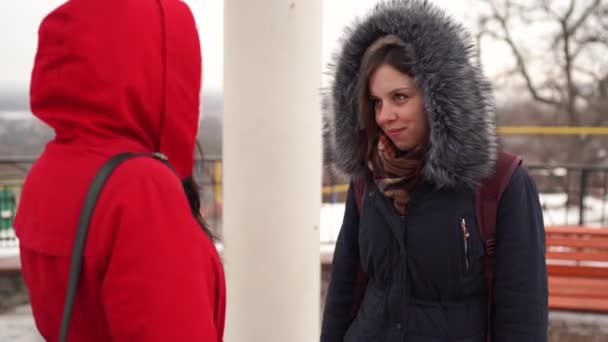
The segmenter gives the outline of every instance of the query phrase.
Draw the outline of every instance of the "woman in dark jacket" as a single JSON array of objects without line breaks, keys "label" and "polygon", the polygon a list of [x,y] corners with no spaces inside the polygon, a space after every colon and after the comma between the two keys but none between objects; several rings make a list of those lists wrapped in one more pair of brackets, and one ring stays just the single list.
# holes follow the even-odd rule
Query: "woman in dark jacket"
[{"label": "woman in dark jacket", "polygon": [[[498,151],[491,87],[473,61],[473,46],[463,28],[429,2],[420,0],[382,2],[365,18],[349,28],[343,47],[334,64],[334,78],[326,98],[328,114],[332,115],[333,158],[338,166],[352,177],[343,224],[337,240],[320,341],[399,341],[416,342],[546,341],[547,317],[547,281],[542,212],[535,184],[522,166],[515,170],[500,200],[496,225],[496,249],[491,299],[484,279],[485,253],[476,220],[475,189],[494,172]],[[360,304],[357,299],[358,268],[363,270],[368,278]],[[362,178],[366,184],[363,198],[357,198],[354,183]],[[489,317],[487,301],[491,300],[491,313]]]}]

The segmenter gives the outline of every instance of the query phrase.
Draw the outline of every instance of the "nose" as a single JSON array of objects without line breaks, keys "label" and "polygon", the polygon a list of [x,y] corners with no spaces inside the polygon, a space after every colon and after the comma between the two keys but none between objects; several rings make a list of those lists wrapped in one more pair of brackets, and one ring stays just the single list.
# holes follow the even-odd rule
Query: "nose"
[{"label": "nose", "polygon": [[397,113],[394,106],[390,105],[390,103],[389,103],[384,102],[376,111],[376,119],[378,123],[378,124],[383,125],[383,124],[391,122],[397,119]]}]

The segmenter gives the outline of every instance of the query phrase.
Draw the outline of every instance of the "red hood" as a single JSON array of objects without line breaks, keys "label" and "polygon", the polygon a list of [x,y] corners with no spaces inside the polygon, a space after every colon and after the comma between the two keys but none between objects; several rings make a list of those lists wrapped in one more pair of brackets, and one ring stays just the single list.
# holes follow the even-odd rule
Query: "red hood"
[{"label": "red hood", "polygon": [[71,0],[48,15],[40,25],[38,48],[31,80],[31,109],[34,114],[53,128],[57,135],[52,143],[68,145],[112,155],[124,151],[160,151],[169,157],[170,162],[182,178],[192,174],[194,146],[198,123],[201,79],[201,62],[199,41],[193,16],[185,4],[177,0]]}]

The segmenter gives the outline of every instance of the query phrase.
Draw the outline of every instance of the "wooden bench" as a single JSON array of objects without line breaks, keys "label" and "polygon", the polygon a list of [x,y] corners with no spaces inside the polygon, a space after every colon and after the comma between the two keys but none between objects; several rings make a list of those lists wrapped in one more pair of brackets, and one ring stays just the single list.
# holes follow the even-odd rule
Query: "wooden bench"
[{"label": "wooden bench", "polygon": [[594,312],[608,312],[608,228],[601,229],[571,226],[551,227],[546,228],[547,261],[549,289],[549,309]]}]

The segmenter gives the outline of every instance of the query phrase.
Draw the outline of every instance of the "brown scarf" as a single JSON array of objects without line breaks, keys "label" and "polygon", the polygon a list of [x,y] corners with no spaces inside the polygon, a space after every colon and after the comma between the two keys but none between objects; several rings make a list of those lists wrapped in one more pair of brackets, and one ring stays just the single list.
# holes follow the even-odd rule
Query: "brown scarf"
[{"label": "brown scarf", "polygon": [[382,134],[378,142],[377,150],[369,164],[369,167],[376,183],[385,196],[393,199],[394,206],[397,212],[402,216],[406,214],[411,192],[421,179],[421,174],[423,163],[427,148],[427,144],[420,145],[410,151],[405,153],[399,151],[386,135]]}]

